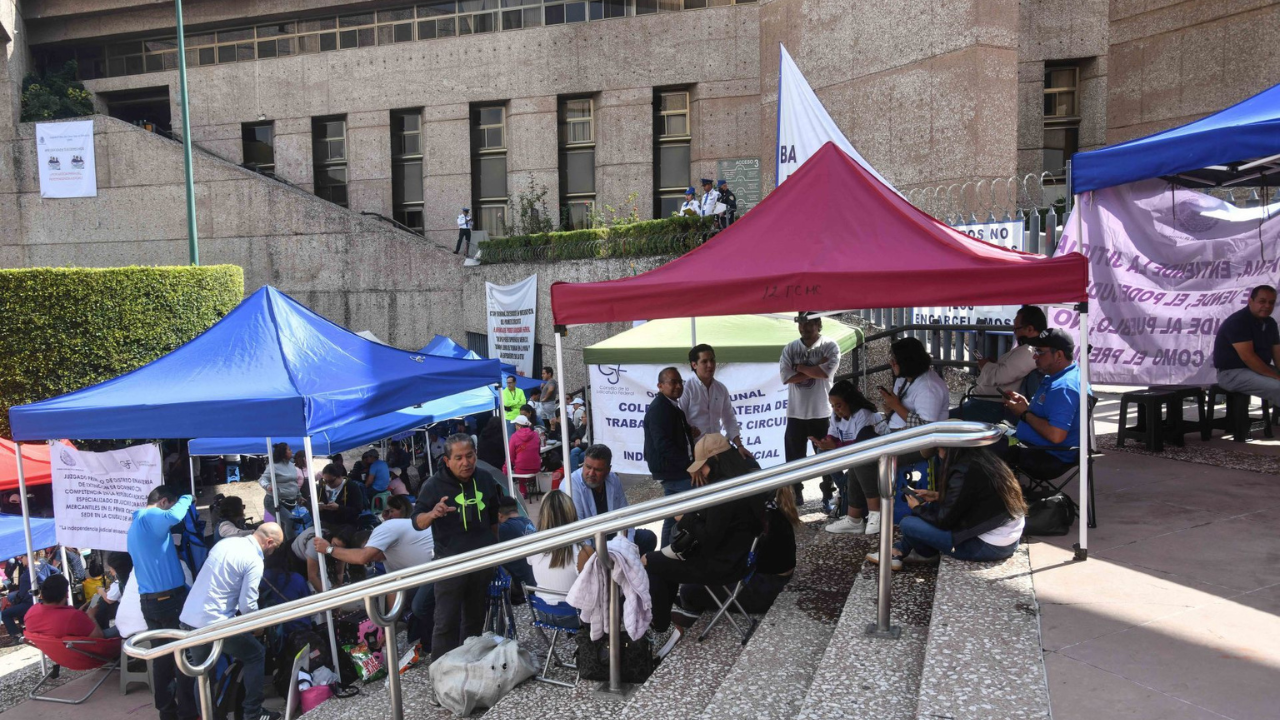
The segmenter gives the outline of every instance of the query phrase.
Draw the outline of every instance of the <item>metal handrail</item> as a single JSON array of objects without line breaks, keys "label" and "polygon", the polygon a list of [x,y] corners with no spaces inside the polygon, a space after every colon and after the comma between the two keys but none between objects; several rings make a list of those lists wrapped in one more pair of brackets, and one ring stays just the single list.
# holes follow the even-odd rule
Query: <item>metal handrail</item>
[{"label": "metal handrail", "polygon": [[[125,652],[132,657],[149,660],[252,631],[330,611],[372,595],[380,596],[465,575],[592,538],[598,534],[614,532],[788,486],[815,477],[878,461],[881,457],[902,455],[936,447],[969,447],[989,445],[1002,435],[999,429],[983,422],[945,421],[907,429],[853,445],[723,481],[675,495],[650,500],[557,528],[409,568],[188,631],[170,629],[148,630],[132,636],[125,644]],[[137,647],[138,642],[172,641],[149,648]]]}]

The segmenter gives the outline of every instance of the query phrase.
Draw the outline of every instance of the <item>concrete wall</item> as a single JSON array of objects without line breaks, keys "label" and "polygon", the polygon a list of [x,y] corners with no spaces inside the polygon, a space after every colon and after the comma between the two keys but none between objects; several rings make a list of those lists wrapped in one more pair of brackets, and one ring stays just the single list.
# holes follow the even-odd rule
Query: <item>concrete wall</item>
[{"label": "concrete wall", "polygon": [[1107,144],[1120,142],[1189,122],[1228,106],[1280,82],[1280,3],[1275,0],[1247,0],[1235,3],[1218,0],[1112,0],[1110,7],[1110,54],[1108,59]]},{"label": "concrete wall", "polygon": [[[845,0],[774,0],[761,5],[761,157],[772,158],[776,142],[777,46],[783,43],[849,140],[874,167],[899,188],[1012,175],[1017,156],[1012,139],[1016,134],[1018,19],[1016,0],[970,0],[942,3],[931,0],[903,0],[849,3]],[[768,161],[766,173],[771,186],[775,163]]]}]

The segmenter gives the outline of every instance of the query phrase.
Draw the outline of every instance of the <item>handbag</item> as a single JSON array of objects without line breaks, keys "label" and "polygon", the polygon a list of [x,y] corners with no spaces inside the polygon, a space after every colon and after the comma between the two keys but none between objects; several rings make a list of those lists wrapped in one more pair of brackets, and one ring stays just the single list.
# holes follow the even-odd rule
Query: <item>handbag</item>
[{"label": "handbag", "polygon": [[667,547],[663,548],[663,554],[673,559],[686,560],[695,555],[699,547],[699,541],[686,529],[678,529],[671,537]]},{"label": "handbag", "polygon": [[1030,503],[1026,512],[1023,536],[1060,536],[1068,534],[1077,517],[1078,513],[1073,502],[1063,494],[1059,493]]},{"label": "handbag", "polygon": [[501,638],[487,632],[481,636],[468,638],[463,645],[448,652],[430,665],[429,676],[438,703],[460,717],[469,716],[476,707],[492,707],[515,686],[537,673],[538,667],[531,654],[512,639]]},{"label": "handbag", "polygon": [[[577,642],[576,663],[580,679],[596,681],[605,681],[609,679],[609,634],[602,635],[598,640],[590,640],[590,629],[588,624],[584,623],[576,636]],[[634,641],[624,632],[622,636],[622,681],[628,683],[644,683],[656,668],[657,662],[652,653],[652,643],[648,635]]]}]

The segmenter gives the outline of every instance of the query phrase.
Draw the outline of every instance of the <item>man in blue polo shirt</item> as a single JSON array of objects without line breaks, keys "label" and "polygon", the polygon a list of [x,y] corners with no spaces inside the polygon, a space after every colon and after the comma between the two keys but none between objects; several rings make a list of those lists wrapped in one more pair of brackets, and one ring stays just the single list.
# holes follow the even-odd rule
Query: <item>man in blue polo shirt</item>
[{"label": "man in blue polo shirt", "polygon": [[1229,316],[1222,322],[1215,337],[1213,353],[1213,362],[1218,371],[1218,384],[1225,389],[1258,397],[1267,400],[1274,406],[1280,403],[1280,337],[1280,330],[1272,315],[1277,297],[1276,289],[1266,284],[1252,288],[1248,305]]},{"label": "man in blue polo shirt", "polygon": [[[127,537],[127,547],[134,564],[132,577],[137,584],[143,617],[149,629],[179,629],[181,612],[188,593],[185,575],[172,540],[170,528],[184,520],[193,502],[191,495],[178,496],[171,488],[162,485],[154,489],[148,497],[146,507],[135,512]],[[192,720],[201,716],[194,693],[194,679],[177,671],[173,656],[168,654],[156,659],[153,664],[155,706],[162,720]]]},{"label": "man in blue polo shirt", "polygon": [[387,491],[390,481],[390,468],[386,461],[380,460],[378,450],[369,449],[363,456],[367,468],[366,483],[370,496]]},{"label": "man in blue polo shirt", "polygon": [[1075,344],[1067,331],[1051,327],[1026,343],[1033,347],[1037,370],[1045,375],[1033,398],[1028,399],[1014,392],[1007,392],[1005,406],[1019,421],[1014,435],[1025,447],[1011,447],[1005,458],[1010,464],[1038,477],[1057,477],[1064,473],[1078,461],[1078,451],[1054,449],[1079,446],[1080,373],[1074,359]]}]

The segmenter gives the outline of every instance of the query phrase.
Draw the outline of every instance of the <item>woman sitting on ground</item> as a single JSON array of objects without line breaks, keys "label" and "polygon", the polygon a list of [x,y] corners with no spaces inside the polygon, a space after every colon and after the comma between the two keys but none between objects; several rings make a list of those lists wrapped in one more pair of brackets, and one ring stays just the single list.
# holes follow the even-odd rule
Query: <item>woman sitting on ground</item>
[{"label": "woman sitting on ground", "polygon": [[[765,528],[756,549],[756,571],[738,595],[738,602],[747,613],[766,613],[792,577],[797,563],[797,552],[795,530],[801,526],[792,488],[788,486],[777,490],[773,499],[766,503]],[[680,606],[686,610],[695,611],[715,610],[717,606],[712,602],[708,589],[723,603],[726,595],[718,586],[687,584],[680,587]]]},{"label": "woman sitting on ground", "polygon": [[[945,465],[938,491],[911,490],[905,499],[913,511],[900,522],[901,539],[894,547],[891,562],[892,570],[900,569],[903,563],[936,563],[940,552],[960,560],[983,561],[1004,560],[1015,552],[1023,530],[1027,507],[1019,483],[1006,464],[987,448],[939,448]],[[866,555],[868,562],[879,563],[878,552]]]},{"label": "woman sitting on ground", "polygon": [[[674,623],[675,629],[668,641],[656,654],[663,658],[687,632],[700,615],[699,611],[676,604],[681,584],[716,585],[733,585],[744,577],[751,544],[763,529],[765,497],[757,495],[710,507],[704,510],[677,517],[676,531],[669,546],[644,556],[652,604],[652,630],[662,633]],[[688,469],[696,486],[744,475],[759,469],[758,463],[744,458],[722,434],[705,434],[695,445],[694,462]]]},{"label": "woman sitting on ground", "polygon": [[[810,438],[815,446],[825,451],[864,441],[877,436],[876,425],[883,420],[872,402],[864,396],[851,380],[841,380],[832,387],[829,398],[833,411],[827,436],[823,438]],[[826,532],[841,534],[878,534],[880,529],[880,503],[877,465],[865,464],[853,468],[840,476],[837,482],[841,489],[841,506],[845,514],[839,519],[825,527]]]},{"label": "woman sitting on ground", "polygon": [[[540,597],[552,605],[564,600],[594,549],[584,544],[573,544],[526,558],[532,568],[537,586],[551,592],[540,593]],[[552,490],[542,499],[537,526],[537,531],[547,531],[578,521],[573,502],[568,495],[558,490]]]}]

